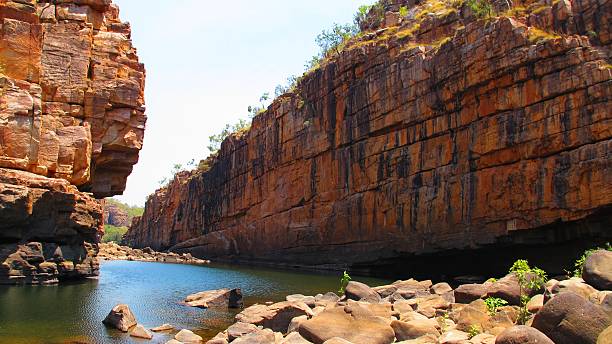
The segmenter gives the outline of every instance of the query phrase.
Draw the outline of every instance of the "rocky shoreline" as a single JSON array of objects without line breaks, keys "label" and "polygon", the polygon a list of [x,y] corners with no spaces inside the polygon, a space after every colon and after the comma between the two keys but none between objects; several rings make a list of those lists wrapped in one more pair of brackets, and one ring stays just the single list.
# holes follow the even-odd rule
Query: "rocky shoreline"
[{"label": "rocky shoreline", "polygon": [[[204,343],[211,344],[362,344],[387,344],[391,343],[420,344],[602,344],[612,344],[612,250],[600,250],[587,253],[575,277],[548,279],[544,271],[530,266],[527,261],[519,260],[512,267],[509,274],[498,280],[491,279],[484,283],[463,284],[454,289],[447,283],[434,283],[430,281],[404,280],[381,286],[373,287],[354,281],[347,275],[343,278],[340,296],[333,292],[314,296],[290,295],[282,302],[251,305],[235,316],[235,323]],[[185,300],[186,305],[204,308],[213,307],[239,308],[242,295],[239,289],[223,289],[203,292],[188,296]],[[128,308],[118,304],[104,322],[136,337],[152,339],[154,335],[137,324]],[[206,340],[188,330],[182,329],[166,344],[202,343]],[[171,336],[175,331],[170,325],[165,325]],[[129,326],[124,325],[124,316],[128,319]]]},{"label": "rocky shoreline", "polygon": [[176,253],[168,252],[159,252],[155,251],[150,248],[139,249],[135,249],[128,247],[119,245],[113,242],[108,243],[100,243],[98,257],[99,260],[120,260],[144,262],[155,262],[179,264],[200,265],[210,264],[210,260],[205,260],[194,257],[187,253],[180,255]]}]

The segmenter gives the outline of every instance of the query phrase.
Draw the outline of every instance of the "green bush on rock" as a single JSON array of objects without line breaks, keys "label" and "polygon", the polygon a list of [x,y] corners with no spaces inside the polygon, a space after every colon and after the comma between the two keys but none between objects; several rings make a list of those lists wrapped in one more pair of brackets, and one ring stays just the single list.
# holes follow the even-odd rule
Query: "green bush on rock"
[{"label": "green bush on rock", "polygon": [[545,284],[547,280],[546,272],[536,267],[530,267],[527,260],[517,260],[510,269],[510,273],[515,275],[518,279],[520,291],[520,309],[517,321],[518,324],[525,324],[531,315],[527,308],[527,304],[530,299],[528,291],[541,289]]}]

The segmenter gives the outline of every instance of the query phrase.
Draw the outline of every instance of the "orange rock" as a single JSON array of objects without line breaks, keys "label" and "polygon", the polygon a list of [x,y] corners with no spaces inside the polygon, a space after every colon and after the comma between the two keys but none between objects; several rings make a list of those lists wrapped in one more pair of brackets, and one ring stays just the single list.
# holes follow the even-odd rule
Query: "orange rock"
[{"label": "orange rock", "polygon": [[[584,29],[562,24],[587,12],[586,28],[609,16],[610,11],[601,14],[573,5],[561,23],[551,19],[531,28],[526,17],[503,17],[478,21],[455,14],[421,26],[407,43],[398,38],[380,42],[361,41],[303,78],[295,91],[278,98],[266,112],[254,118],[250,131],[226,139],[208,171],[181,174],[166,188],[159,190],[149,199],[143,218],[134,221],[126,240],[133,246],[189,252],[199,257],[304,265],[367,263],[383,259],[449,250],[480,247],[523,235],[559,222],[562,230],[541,237],[573,238],[562,227],[573,221],[585,219],[609,207],[612,202],[610,155],[611,70],[605,57],[608,41],[592,41],[574,33],[587,34]],[[549,30],[563,26],[555,35],[543,36],[539,30]],[[598,35],[606,38],[608,28],[603,24]],[[435,33],[418,31],[441,26]],[[454,36],[438,36],[451,29]],[[406,29],[409,19],[398,29]],[[443,40],[438,48],[432,44]]]},{"label": "orange rock", "polygon": [[[57,5],[43,2],[6,0],[0,2],[0,220],[0,283],[53,283],[60,279],[97,275],[98,268],[95,256],[102,227],[102,210],[96,199],[121,193],[141,148],[146,118],[144,114],[144,66],[140,64],[131,43],[129,26],[119,20],[117,7],[108,0],[69,0]],[[19,254],[33,245],[44,250],[43,262],[19,259]]]}]

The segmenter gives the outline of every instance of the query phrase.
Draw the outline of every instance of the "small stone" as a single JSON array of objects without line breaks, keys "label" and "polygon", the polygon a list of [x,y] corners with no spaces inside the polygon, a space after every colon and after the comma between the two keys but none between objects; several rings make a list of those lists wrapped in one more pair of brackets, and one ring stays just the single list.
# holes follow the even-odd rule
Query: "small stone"
[{"label": "small stone", "polygon": [[154,337],[153,336],[143,325],[137,324],[130,333],[130,336],[137,338],[147,339],[151,339]]},{"label": "small stone", "polygon": [[160,326],[155,327],[150,330],[154,332],[159,332],[170,331],[174,329],[174,328],[172,325],[168,324],[164,324]]},{"label": "small stone", "polygon": [[201,336],[197,335],[191,331],[190,330],[182,329],[175,335],[175,339],[185,344],[198,344],[202,343],[203,340]]}]

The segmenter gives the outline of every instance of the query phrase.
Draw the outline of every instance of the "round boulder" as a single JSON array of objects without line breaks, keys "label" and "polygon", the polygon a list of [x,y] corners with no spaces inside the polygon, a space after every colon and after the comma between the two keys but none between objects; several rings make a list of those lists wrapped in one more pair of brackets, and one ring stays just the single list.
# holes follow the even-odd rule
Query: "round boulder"
[{"label": "round boulder", "polygon": [[375,290],[371,288],[366,284],[354,281],[350,281],[347,285],[345,289],[345,294],[348,299],[359,301],[371,302],[375,303],[381,301],[381,297]]},{"label": "round boulder", "polygon": [[514,326],[507,329],[500,334],[496,339],[495,344],[555,344],[551,339],[537,329],[530,327],[520,325],[522,326]]},{"label": "round boulder", "polygon": [[611,319],[603,309],[580,296],[574,293],[566,292],[556,296],[545,304],[539,312],[535,315],[532,326],[546,335],[557,344],[567,344],[596,343],[598,337],[611,323]]},{"label": "round boulder", "polygon": [[585,262],[582,276],[585,282],[598,289],[603,290],[612,290],[612,251],[602,250],[598,250],[590,255]]}]

